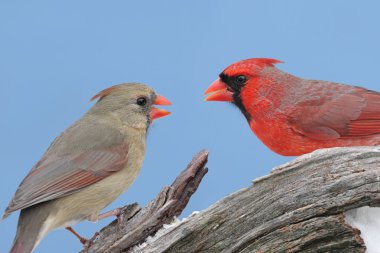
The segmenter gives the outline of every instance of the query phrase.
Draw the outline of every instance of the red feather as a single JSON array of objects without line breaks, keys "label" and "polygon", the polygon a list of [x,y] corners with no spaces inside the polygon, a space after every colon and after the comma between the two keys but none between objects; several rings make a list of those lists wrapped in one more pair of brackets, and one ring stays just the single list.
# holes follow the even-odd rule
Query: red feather
[{"label": "red feather", "polygon": [[[245,60],[232,64],[223,71],[218,82],[221,83],[219,93],[230,93],[231,101],[238,106],[246,118],[252,130],[262,142],[275,152],[284,155],[301,155],[322,148],[353,146],[380,145],[380,93],[353,86],[330,82],[311,80],[305,80],[284,72],[273,66],[281,61],[265,58]],[[246,81],[242,84],[236,83],[236,77],[244,75]],[[207,101],[217,101],[212,98]]]},{"label": "red feather", "polygon": [[376,134],[380,134],[380,93],[372,91],[362,89],[358,88],[357,92],[361,94],[365,100],[366,106],[362,108],[360,116],[356,119],[349,123],[349,136],[363,136]]}]

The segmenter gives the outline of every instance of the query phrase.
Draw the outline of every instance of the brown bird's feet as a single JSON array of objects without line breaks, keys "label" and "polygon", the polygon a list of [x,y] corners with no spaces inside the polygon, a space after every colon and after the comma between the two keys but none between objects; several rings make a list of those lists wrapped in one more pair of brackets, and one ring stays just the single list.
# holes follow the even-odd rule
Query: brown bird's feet
[{"label": "brown bird's feet", "polygon": [[102,214],[96,215],[90,215],[88,218],[88,220],[95,222],[97,222],[99,220],[112,216],[116,216],[119,224],[120,223],[123,221],[123,217],[121,216],[122,210],[121,208],[116,208],[116,209],[106,212]]},{"label": "brown bird's feet", "polygon": [[71,227],[66,227],[66,229],[72,233],[75,237],[77,237],[80,242],[84,245],[89,241],[89,240],[81,236]]}]

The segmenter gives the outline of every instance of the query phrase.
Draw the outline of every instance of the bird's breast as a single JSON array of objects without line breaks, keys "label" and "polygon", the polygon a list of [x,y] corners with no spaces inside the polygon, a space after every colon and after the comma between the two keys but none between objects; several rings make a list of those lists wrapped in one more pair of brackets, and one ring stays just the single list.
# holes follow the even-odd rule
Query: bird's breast
[{"label": "bird's breast", "polygon": [[249,123],[250,128],[259,139],[269,148],[273,151],[279,154],[286,155],[288,154],[284,154],[292,149],[293,145],[297,145],[298,140],[291,128],[289,128],[285,120],[280,116],[278,117],[268,118],[264,118],[256,119],[252,118]]}]

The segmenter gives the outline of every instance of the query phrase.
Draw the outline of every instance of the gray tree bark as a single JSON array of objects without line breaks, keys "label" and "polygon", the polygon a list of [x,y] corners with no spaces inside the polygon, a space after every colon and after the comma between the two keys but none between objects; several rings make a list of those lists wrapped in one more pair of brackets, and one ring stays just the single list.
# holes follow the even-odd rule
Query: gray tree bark
[{"label": "gray tree bark", "polygon": [[345,211],[364,206],[380,207],[380,147],[354,147],[344,148],[323,149],[300,157],[291,162],[276,168],[267,176],[254,180],[251,186],[234,193],[219,201],[202,212],[168,228],[159,230],[153,238],[138,240],[142,244],[137,247],[119,248],[113,252],[153,253],[166,252],[181,252],[185,253],[200,252],[365,252],[366,248],[358,230],[345,223]]}]

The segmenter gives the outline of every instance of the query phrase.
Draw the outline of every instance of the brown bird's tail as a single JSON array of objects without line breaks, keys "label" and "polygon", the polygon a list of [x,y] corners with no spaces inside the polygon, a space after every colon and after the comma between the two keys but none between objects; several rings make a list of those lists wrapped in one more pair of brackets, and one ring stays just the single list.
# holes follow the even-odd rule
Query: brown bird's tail
[{"label": "brown bird's tail", "polygon": [[21,211],[18,223],[16,235],[11,249],[9,253],[31,253],[37,245],[42,238],[48,231],[44,232],[44,234],[41,234],[44,223],[48,215],[44,204],[38,204],[22,210]]}]

